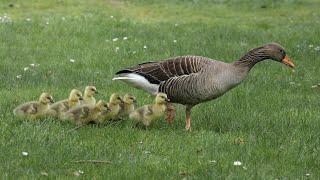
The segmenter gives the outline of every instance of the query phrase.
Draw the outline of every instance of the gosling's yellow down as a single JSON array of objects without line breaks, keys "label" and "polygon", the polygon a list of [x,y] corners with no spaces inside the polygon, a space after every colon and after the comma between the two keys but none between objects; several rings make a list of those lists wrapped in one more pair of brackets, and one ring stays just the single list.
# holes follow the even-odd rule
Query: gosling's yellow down
[{"label": "gosling's yellow down", "polygon": [[91,86],[87,86],[85,89],[84,95],[83,99],[82,104],[95,105],[96,101],[96,98],[95,100],[94,95],[99,93],[96,88],[97,87]]},{"label": "gosling's yellow down", "polygon": [[52,97],[49,93],[45,92],[43,93],[42,93],[39,99],[39,101],[33,101],[24,103],[20,105],[13,110],[14,115],[21,118],[29,118],[34,120],[42,117],[48,115],[49,111],[49,103],[53,103],[54,101]]},{"label": "gosling's yellow down", "polygon": [[87,124],[92,121],[95,121],[99,116],[102,112],[112,111],[111,110],[107,102],[102,100],[101,100],[95,105],[82,105],[75,107],[71,109],[65,113],[63,119],[65,120],[69,120],[70,122],[78,125]]},{"label": "gosling's yellow down", "polygon": [[166,107],[165,102],[169,102],[170,101],[165,93],[157,93],[154,104],[145,105],[139,108],[132,112],[129,116],[130,119],[133,120],[134,124],[137,126],[140,124],[144,124],[143,125],[146,130],[150,124],[155,120],[159,118],[163,115],[166,110]]},{"label": "gosling's yellow down", "polygon": [[121,110],[120,103],[123,103],[123,101],[121,97],[117,94],[115,93],[111,95],[109,103],[109,106],[111,110],[112,111],[106,112],[101,113],[100,117],[98,118],[96,122],[99,123],[103,123],[110,120],[114,119],[119,112],[120,108]]},{"label": "gosling's yellow down", "polygon": [[80,100],[82,100],[82,93],[81,91],[77,89],[73,89],[70,93],[69,98],[65,100],[62,100],[53,104],[50,107],[52,117],[53,116],[57,117],[61,117],[63,113],[64,113],[73,107],[80,105]]},{"label": "gosling's yellow down", "polygon": [[131,94],[125,94],[124,98],[123,99],[124,103],[120,104],[120,108],[121,108],[118,114],[115,119],[118,120],[126,119],[129,118],[129,114],[133,112],[135,107],[135,103],[137,102],[135,97]]}]

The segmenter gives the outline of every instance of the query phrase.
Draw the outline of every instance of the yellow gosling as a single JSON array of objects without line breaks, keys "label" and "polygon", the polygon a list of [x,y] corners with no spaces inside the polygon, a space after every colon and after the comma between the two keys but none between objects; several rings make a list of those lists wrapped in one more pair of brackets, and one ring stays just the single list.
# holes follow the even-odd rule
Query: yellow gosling
[{"label": "yellow gosling", "polygon": [[107,121],[111,120],[117,116],[121,108],[120,105],[123,101],[121,97],[117,94],[115,93],[111,95],[110,99],[109,106],[111,110],[112,111],[106,112],[101,113],[100,117],[98,118],[96,122],[99,123],[105,123]]},{"label": "yellow gosling", "polygon": [[139,126],[137,125],[142,124],[146,130],[150,124],[154,121],[162,116],[166,110],[166,107],[165,102],[169,102],[170,101],[165,93],[157,93],[154,104],[145,105],[137,109],[130,114],[129,117],[134,122],[135,126]]},{"label": "yellow gosling", "polygon": [[135,107],[135,103],[137,102],[135,97],[131,94],[126,94],[123,99],[124,103],[120,104],[121,109],[120,110],[118,114],[115,119],[118,120],[127,119],[129,118],[129,114],[133,112]]},{"label": "yellow gosling", "polygon": [[101,100],[95,105],[82,105],[75,107],[71,109],[65,113],[63,118],[64,120],[68,120],[72,123],[76,124],[77,125],[87,124],[92,121],[95,121],[99,116],[102,112],[112,111],[111,110],[107,102],[102,100]]},{"label": "yellow gosling", "polygon": [[79,105],[80,105],[80,100],[82,100],[82,93],[81,91],[77,89],[73,89],[70,93],[69,98],[55,103],[50,106],[51,114],[52,116],[57,117],[61,117],[63,114],[64,113],[70,109]]},{"label": "yellow gosling", "polygon": [[88,86],[85,88],[84,97],[82,103],[82,104],[95,105],[96,101],[96,98],[95,100],[94,95],[99,93],[94,86]]},{"label": "yellow gosling", "polygon": [[49,103],[53,103],[54,102],[52,97],[49,93],[43,92],[45,93],[42,93],[39,99],[39,101],[33,101],[24,103],[20,105],[13,110],[14,115],[20,118],[29,118],[33,120],[46,116],[49,112]]}]

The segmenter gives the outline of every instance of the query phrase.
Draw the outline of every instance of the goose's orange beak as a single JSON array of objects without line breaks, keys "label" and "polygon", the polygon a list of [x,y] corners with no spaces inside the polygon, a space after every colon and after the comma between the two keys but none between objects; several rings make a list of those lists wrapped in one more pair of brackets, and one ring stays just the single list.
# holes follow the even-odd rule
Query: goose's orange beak
[{"label": "goose's orange beak", "polygon": [[292,62],[288,57],[289,56],[284,56],[286,57],[282,60],[282,64],[283,63],[291,67],[292,68],[296,67],[295,66]]}]

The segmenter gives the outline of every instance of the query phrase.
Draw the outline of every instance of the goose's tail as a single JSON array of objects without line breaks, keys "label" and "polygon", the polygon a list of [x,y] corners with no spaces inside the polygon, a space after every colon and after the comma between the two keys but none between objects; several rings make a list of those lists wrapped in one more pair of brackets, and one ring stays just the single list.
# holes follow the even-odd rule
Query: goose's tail
[{"label": "goose's tail", "polygon": [[140,75],[132,73],[129,73],[124,76],[120,77],[115,77],[111,80],[116,81],[118,81],[119,80],[124,82],[135,88],[143,90],[147,92],[152,95],[154,95],[158,92],[159,84],[153,84],[149,82],[146,78]]}]

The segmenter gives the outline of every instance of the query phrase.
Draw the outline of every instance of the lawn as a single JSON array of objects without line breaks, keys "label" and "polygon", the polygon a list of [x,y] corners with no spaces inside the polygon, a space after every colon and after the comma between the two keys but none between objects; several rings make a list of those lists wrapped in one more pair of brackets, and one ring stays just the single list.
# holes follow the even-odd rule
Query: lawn
[{"label": "lawn", "polygon": [[[165,0],[160,2],[136,0],[125,1],[117,0],[46,0],[1,0],[0,5],[0,81],[0,132],[0,175],[1,179],[67,179],[78,177],[85,179],[256,179],[320,179],[320,88],[310,88],[314,85],[320,83],[320,2],[316,0],[266,0],[262,1],[212,0]],[[175,56],[186,55],[198,55],[228,62],[235,61],[251,49],[269,42],[277,42],[283,46],[296,66],[294,70],[282,64],[267,60],[256,65],[242,84],[218,99],[196,106],[192,112],[192,132],[184,131],[185,121],[184,106],[177,105],[177,118],[171,126],[162,119],[157,121],[147,130],[132,128],[132,123],[128,120],[109,124],[105,126],[86,126],[79,129],[70,131],[74,125],[48,118],[33,122],[15,119],[12,111],[16,106],[24,102],[37,99],[43,91],[50,92],[56,101],[67,98],[69,91],[74,88],[83,89],[88,85],[94,85],[102,93],[95,98],[108,100],[112,93],[117,92],[121,94],[132,93],[138,98],[138,107],[154,100],[144,92],[130,87],[123,83],[111,81],[117,71],[129,66],[148,61],[155,61]],[[100,163],[92,163],[87,160],[104,161]],[[240,161],[242,165],[234,165],[235,161]],[[27,152],[28,156],[23,156],[21,152]]]}]

